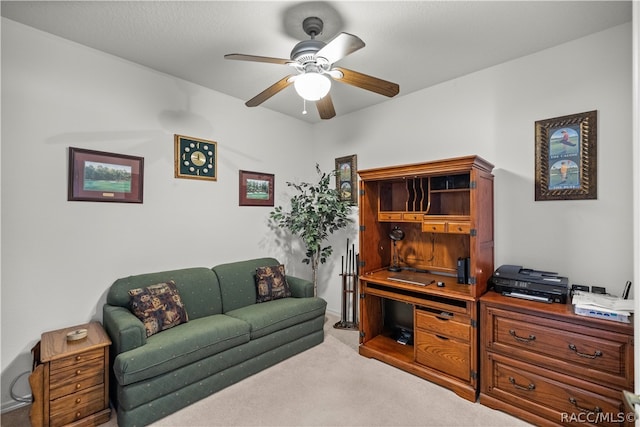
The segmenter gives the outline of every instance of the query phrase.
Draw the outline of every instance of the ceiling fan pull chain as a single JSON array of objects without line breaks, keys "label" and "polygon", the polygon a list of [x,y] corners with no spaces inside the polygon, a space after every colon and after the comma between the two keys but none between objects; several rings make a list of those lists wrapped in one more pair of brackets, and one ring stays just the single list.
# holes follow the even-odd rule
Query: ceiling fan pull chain
[{"label": "ceiling fan pull chain", "polygon": [[302,114],[305,115],[307,114],[306,105],[306,99],[303,98],[303,109]]}]

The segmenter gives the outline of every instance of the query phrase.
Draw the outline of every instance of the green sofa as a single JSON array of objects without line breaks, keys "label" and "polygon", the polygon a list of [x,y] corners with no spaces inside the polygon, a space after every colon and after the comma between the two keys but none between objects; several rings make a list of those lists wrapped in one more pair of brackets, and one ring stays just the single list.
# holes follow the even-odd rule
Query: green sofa
[{"label": "green sofa", "polygon": [[[110,385],[112,401],[116,409],[119,427],[143,426],[155,421],[323,341],[326,301],[313,295],[313,284],[307,280],[286,276],[292,296],[256,304],[257,296],[255,274],[258,267],[271,266],[281,264],[274,258],[261,258],[219,265],[212,268],[191,268],[137,275],[116,280],[108,291],[103,311],[103,324],[112,341],[110,350],[111,368]],[[189,321],[147,337],[143,323],[131,311],[129,290],[168,281],[174,280],[188,316]]]}]

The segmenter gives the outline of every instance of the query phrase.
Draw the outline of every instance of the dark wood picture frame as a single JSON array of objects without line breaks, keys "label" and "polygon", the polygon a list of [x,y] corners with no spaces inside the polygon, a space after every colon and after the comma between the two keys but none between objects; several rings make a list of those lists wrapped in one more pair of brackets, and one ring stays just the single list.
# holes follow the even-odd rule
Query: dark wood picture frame
[{"label": "dark wood picture frame", "polygon": [[572,200],[597,199],[597,110],[543,120],[535,121],[535,201],[554,200]]},{"label": "dark wood picture frame", "polygon": [[275,183],[274,174],[240,170],[239,173],[239,206],[274,206]]},{"label": "dark wood picture frame", "polygon": [[69,147],[68,201],[120,202],[125,203],[143,203],[144,158],[135,156]]},{"label": "dark wood picture frame", "polygon": [[336,190],[339,192],[341,200],[345,201],[349,201],[350,205],[354,206],[358,204],[357,183],[357,154],[337,158],[335,159],[336,181]]}]

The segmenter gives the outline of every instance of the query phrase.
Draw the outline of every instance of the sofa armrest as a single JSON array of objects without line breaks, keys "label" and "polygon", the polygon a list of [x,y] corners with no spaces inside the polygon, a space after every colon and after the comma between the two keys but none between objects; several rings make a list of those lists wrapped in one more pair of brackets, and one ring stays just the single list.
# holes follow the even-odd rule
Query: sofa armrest
[{"label": "sofa armrest", "polygon": [[107,333],[112,341],[112,346],[113,350],[112,355],[114,357],[119,354],[128,351],[146,344],[146,332],[143,323],[126,308],[122,307],[105,304],[103,307],[103,324]]},{"label": "sofa armrest", "polygon": [[308,280],[286,275],[287,284],[288,283],[291,290],[292,296],[297,298],[314,297],[314,291],[313,282]]}]

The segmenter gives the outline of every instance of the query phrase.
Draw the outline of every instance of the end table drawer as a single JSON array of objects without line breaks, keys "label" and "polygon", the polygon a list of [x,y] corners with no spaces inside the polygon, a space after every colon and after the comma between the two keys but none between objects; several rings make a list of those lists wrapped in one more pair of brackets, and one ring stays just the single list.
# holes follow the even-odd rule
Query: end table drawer
[{"label": "end table drawer", "polygon": [[86,363],[69,369],[56,372],[50,375],[50,398],[55,399],[77,391],[83,390],[93,386],[104,382],[104,364],[96,364]]},{"label": "end table drawer", "polygon": [[466,381],[470,381],[470,345],[445,336],[419,331],[416,334],[415,346],[417,362]]},{"label": "end table drawer", "polygon": [[71,395],[57,399],[52,401],[50,407],[51,421],[51,426],[62,426],[83,418],[89,415],[104,409],[104,388],[101,386],[97,386],[80,393],[75,393]]},{"label": "end table drawer", "polygon": [[104,357],[104,349],[100,348],[91,350],[78,354],[66,357],[51,361],[50,366],[51,371],[62,369],[80,364],[89,361],[95,361],[95,359],[102,358]]}]

